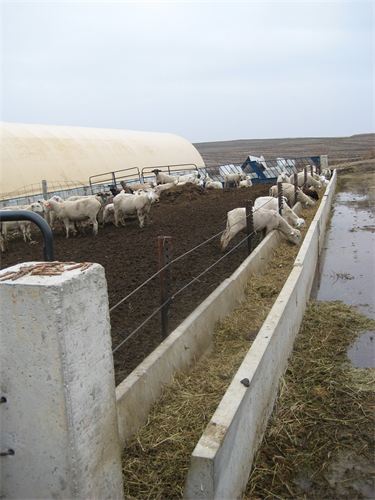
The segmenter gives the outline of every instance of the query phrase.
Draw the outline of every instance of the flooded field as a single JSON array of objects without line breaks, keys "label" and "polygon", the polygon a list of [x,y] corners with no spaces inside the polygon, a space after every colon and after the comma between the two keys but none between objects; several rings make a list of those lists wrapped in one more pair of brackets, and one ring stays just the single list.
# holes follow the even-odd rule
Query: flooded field
[{"label": "flooded field", "polygon": [[375,162],[365,164],[339,171],[338,184],[338,192],[335,199],[330,227],[328,232],[322,260],[320,264],[321,272],[317,290],[314,295],[319,300],[340,300],[347,304],[356,306],[360,312],[371,318],[375,319],[375,175]]}]

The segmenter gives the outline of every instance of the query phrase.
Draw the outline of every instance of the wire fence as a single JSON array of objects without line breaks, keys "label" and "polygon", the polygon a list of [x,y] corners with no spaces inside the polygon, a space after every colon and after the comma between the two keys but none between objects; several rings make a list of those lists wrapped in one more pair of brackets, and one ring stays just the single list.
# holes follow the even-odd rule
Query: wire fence
[{"label": "wire fence", "polygon": [[[165,301],[157,308],[139,325],[120,342],[113,350],[113,354],[117,351],[138,332],[165,307],[175,300],[175,298],[188,288],[235,251],[245,242],[254,235],[256,234],[256,231],[252,231],[251,233],[246,235],[242,240],[214,262],[208,266],[200,273],[176,291]],[[225,229],[209,237],[202,242],[186,251],[170,261],[153,274],[110,308],[109,312],[111,313],[130,298],[171,266],[212,241],[223,234]],[[274,200],[270,199],[257,208],[252,210],[252,212],[245,216],[246,219]],[[243,221],[238,221],[234,224],[239,224]]]},{"label": "wire fence", "polygon": [[191,279],[190,281],[175,292],[155,310],[139,325],[129,334],[113,349],[112,353],[115,353],[127,342],[137,333],[142,329],[145,325],[168,305],[175,300],[177,296],[183,292],[223,260],[229,255],[239,248],[248,238],[255,234],[255,230],[251,234],[247,235],[238,243],[213,263],[207,267],[200,273],[196,276]]}]

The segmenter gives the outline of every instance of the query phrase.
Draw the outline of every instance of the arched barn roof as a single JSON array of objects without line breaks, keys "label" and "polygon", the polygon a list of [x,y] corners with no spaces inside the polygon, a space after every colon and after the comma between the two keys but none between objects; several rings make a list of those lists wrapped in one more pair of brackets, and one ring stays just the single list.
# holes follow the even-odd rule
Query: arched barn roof
[{"label": "arched barn roof", "polygon": [[194,164],[198,167],[204,167],[204,162],[199,153],[188,140],[173,134],[122,130],[10,123],[1,123],[0,128],[1,179],[0,198],[6,198],[40,191],[41,180],[46,179],[49,188],[66,188],[88,184],[90,176],[132,167],[138,167],[140,171],[144,167],[179,164]]}]

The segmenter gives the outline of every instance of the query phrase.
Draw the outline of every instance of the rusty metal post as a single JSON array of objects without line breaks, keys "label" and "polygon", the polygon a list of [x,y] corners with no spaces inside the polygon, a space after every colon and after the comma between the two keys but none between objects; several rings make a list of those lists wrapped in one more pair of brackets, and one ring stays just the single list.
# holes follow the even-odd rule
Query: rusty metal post
[{"label": "rusty metal post", "polygon": [[116,188],[117,188],[116,177],[115,172],[111,172],[112,176],[112,180],[113,184],[115,187]]},{"label": "rusty metal post", "polygon": [[313,176],[313,165],[310,165],[310,175]]},{"label": "rusty metal post", "polygon": [[282,182],[278,182],[277,184],[278,192],[278,210],[280,215],[281,215],[283,206],[283,193]]},{"label": "rusty metal post", "polygon": [[[170,266],[162,270],[159,275],[160,279],[160,295],[161,305],[165,304],[161,310],[161,331],[164,338],[168,335],[168,321],[170,302]],[[158,236],[157,239],[158,263],[158,268],[162,269],[171,261],[172,237],[168,236]]]},{"label": "rusty metal post", "polygon": [[306,185],[307,181],[307,168],[305,165],[304,170],[304,186]]},{"label": "rusty metal post", "polygon": [[298,190],[298,173],[295,173],[294,176],[294,204],[298,203],[297,202]]},{"label": "rusty metal post", "polygon": [[253,202],[250,200],[246,202],[246,213],[247,233],[247,237],[248,235],[247,241],[248,253],[249,255],[252,251],[252,242],[254,229],[253,212]]}]

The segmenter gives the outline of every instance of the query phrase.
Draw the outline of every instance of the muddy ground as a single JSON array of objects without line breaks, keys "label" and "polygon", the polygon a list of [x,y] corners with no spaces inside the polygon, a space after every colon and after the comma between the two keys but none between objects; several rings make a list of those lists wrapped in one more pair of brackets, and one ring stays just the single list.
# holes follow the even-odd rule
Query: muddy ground
[{"label": "muddy ground", "polygon": [[[268,193],[269,185],[259,185],[246,189],[209,192],[205,194],[191,193],[173,194],[167,197],[158,205],[153,205],[151,214],[153,222],[142,230],[132,221],[124,228],[116,228],[110,225],[100,229],[96,239],[88,229],[87,234],[66,240],[62,231],[55,233],[55,258],[62,261],[97,262],[104,266],[108,285],[110,307],[128,294],[157,270],[156,239],[158,235],[173,236],[173,256],[179,255],[213,235],[224,229],[227,211],[239,206],[244,206],[245,201]],[[233,272],[248,254],[244,244],[176,298],[170,310],[169,331],[174,328],[227,277]],[[113,349],[154,310],[160,305],[160,290],[158,278],[154,280],[111,313]],[[138,365],[162,340],[160,332],[160,318],[159,314],[114,354],[117,384]],[[171,273],[173,293],[220,257],[219,237],[173,265]],[[30,245],[18,240],[11,241],[8,252],[2,256],[1,269],[16,263],[41,259],[42,251],[40,236],[35,233],[36,244]],[[243,236],[237,236],[235,243]]]}]

